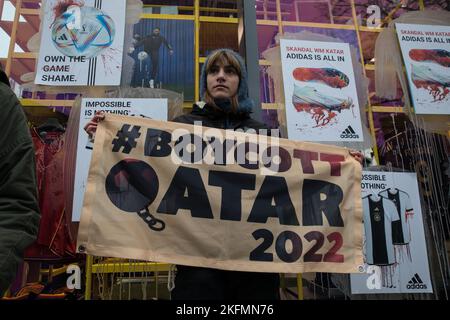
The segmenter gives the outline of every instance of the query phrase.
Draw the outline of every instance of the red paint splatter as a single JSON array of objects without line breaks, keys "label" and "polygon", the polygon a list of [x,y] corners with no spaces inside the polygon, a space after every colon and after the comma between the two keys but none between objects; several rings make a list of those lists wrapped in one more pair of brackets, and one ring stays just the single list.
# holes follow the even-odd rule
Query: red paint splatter
[{"label": "red paint splatter", "polygon": [[85,4],[83,0],[60,0],[53,8],[53,12],[56,18],[63,14],[63,13],[67,11],[67,8],[74,5],[74,6],[78,6],[81,7]]},{"label": "red paint splatter", "polygon": [[310,114],[311,114],[311,118],[316,122],[316,126],[313,126],[315,127],[313,128],[326,126],[331,120],[337,116],[337,114],[336,113],[321,106],[309,104],[301,103],[294,103],[294,106],[298,112],[306,112]]},{"label": "red paint splatter", "polygon": [[442,101],[448,96],[450,92],[449,88],[445,86],[440,83],[436,82],[421,80],[413,80],[414,85],[419,89],[420,88],[427,90],[429,93],[433,98],[433,102]]},{"label": "red paint splatter", "polygon": [[[113,69],[119,69],[122,62],[121,60],[122,58],[122,51],[119,50],[114,48],[108,48],[100,55],[102,60],[103,66],[104,66],[105,76],[112,75],[113,75]],[[115,57],[119,57],[120,61]]]}]

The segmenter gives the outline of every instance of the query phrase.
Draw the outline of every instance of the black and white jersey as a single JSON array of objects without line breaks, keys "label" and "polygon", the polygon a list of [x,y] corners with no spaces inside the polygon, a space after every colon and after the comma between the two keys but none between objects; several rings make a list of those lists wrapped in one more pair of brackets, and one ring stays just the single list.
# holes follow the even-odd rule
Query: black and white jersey
[{"label": "black and white jersey", "polygon": [[370,265],[389,265],[395,263],[395,256],[394,247],[392,239],[392,222],[399,220],[396,206],[393,202],[386,198],[375,195],[370,195],[362,198],[363,206],[364,224],[366,241],[365,245],[366,257],[366,263]]},{"label": "black and white jersey", "polygon": [[380,192],[379,195],[384,198],[386,198],[394,202],[396,206],[399,218],[399,220],[392,223],[392,230],[393,244],[399,245],[403,245],[408,244],[411,240],[409,221],[409,217],[414,214],[413,207],[409,195],[405,192],[396,188],[394,189],[389,188]]}]

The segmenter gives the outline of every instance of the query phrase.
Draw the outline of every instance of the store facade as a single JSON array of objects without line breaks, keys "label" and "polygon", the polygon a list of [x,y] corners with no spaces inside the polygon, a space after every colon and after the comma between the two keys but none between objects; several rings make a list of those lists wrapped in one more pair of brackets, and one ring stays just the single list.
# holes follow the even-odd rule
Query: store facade
[{"label": "store facade", "polygon": [[[165,112],[150,114],[137,103],[125,115],[139,115],[165,121],[191,111],[193,103],[201,100],[201,71],[207,56],[216,49],[229,48],[243,56],[247,67],[249,97],[256,103],[251,117],[263,122],[270,128],[278,128],[283,139],[321,143],[327,146],[359,150],[364,153],[359,217],[364,221],[363,262],[358,274],[350,276],[347,272],[319,267],[305,272],[282,271],[282,299],[448,299],[450,272],[447,248],[450,234],[449,203],[449,128],[450,106],[448,82],[449,72],[450,7],[446,1],[367,1],[363,0],[325,1],[292,0],[220,1],[187,0],[183,1],[120,1],[123,8],[117,11],[105,1],[86,1],[86,6],[118,15],[104,22],[101,41],[89,47],[86,38],[74,47],[67,45],[66,33],[55,27],[59,23],[65,26],[75,22],[55,19],[63,16],[64,10],[56,15],[54,2],[51,10],[37,1],[18,0],[12,1],[0,0],[0,17],[4,17],[11,6],[16,8],[12,21],[0,20],[0,26],[10,38],[8,54],[0,59],[27,114],[37,150],[41,150],[40,196],[48,201],[42,213],[48,229],[40,229],[37,242],[26,251],[25,262],[9,292],[12,298],[30,281],[51,281],[56,268],[67,278],[68,265],[78,265],[82,271],[82,288],[72,288],[71,293],[87,299],[145,298],[135,292],[138,285],[145,286],[145,297],[155,292],[156,298],[168,299],[167,285],[172,274],[172,264],[105,257],[87,253],[77,244],[78,224],[82,211],[89,164],[80,165],[80,156],[88,147],[82,128],[97,109],[119,114],[127,102],[119,99],[161,99],[152,103]],[[56,121],[50,144],[41,134],[52,121]],[[372,215],[377,197],[382,197],[383,216]],[[379,238],[374,224],[382,218],[389,222]],[[290,257],[296,240],[290,239],[283,250]],[[309,248],[321,241],[315,238],[302,242]],[[82,17],[96,14],[92,10],[79,12]],[[72,51],[81,49],[85,60]],[[58,201],[48,192],[59,192]],[[117,47],[110,45],[119,39]]]}]

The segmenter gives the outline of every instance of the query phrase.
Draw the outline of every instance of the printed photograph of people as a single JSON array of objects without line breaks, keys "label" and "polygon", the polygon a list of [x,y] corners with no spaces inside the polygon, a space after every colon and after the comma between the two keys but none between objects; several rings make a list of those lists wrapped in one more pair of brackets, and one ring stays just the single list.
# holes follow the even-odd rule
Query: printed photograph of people
[{"label": "printed photograph of people", "polygon": [[193,100],[194,92],[194,26],[192,21],[152,19],[142,19],[139,23],[134,26],[133,45],[128,49],[129,54],[135,61],[131,85],[135,87],[157,88],[170,90],[183,93],[185,100]]}]

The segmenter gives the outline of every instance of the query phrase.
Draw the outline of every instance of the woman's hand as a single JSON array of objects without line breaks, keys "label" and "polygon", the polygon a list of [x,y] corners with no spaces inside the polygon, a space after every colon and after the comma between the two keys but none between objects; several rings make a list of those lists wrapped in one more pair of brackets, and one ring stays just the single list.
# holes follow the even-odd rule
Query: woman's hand
[{"label": "woman's hand", "polygon": [[104,120],[105,118],[105,113],[102,111],[97,111],[93,118],[85,125],[84,130],[88,133],[89,137],[93,137],[97,129],[98,124],[99,122]]},{"label": "woman's hand", "polygon": [[363,165],[364,155],[359,151],[354,150],[350,150],[349,152],[351,156],[353,156],[355,159],[356,160],[362,165]]}]

